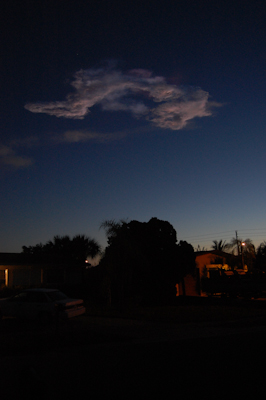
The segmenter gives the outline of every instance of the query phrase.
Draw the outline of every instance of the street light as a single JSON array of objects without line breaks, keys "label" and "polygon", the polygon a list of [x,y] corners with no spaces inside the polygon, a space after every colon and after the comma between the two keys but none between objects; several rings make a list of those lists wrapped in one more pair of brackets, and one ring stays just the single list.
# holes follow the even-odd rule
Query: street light
[{"label": "street light", "polygon": [[245,242],[241,242],[241,248],[242,262],[242,267],[244,271],[244,254],[243,247],[246,245]]}]

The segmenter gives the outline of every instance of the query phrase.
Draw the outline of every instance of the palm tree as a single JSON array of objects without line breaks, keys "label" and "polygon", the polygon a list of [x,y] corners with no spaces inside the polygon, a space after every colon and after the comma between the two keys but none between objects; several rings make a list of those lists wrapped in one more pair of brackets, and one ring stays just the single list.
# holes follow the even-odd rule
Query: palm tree
[{"label": "palm tree", "polygon": [[246,240],[243,240],[239,238],[232,238],[231,242],[229,244],[228,249],[230,249],[232,253],[233,254],[237,253],[235,254],[239,255],[243,252],[255,253],[255,248],[253,244],[251,239],[247,238]]},{"label": "palm tree", "polygon": [[229,249],[231,249],[232,254],[234,254],[240,257],[240,255],[242,259],[241,262],[243,268],[245,263],[249,267],[247,268],[252,268],[255,257],[255,247],[253,244],[252,240],[248,238],[245,240],[243,240],[239,238],[232,238],[232,239],[229,245]]},{"label": "palm tree", "polygon": [[77,235],[73,237],[72,242],[72,247],[73,251],[79,258],[83,257],[84,261],[87,257],[93,258],[101,253],[101,249],[99,245],[96,240],[84,235]]},{"label": "palm tree", "polygon": [[23,253],[33,255],[37,260],[44,261],[73,266],[84,266],[85,260],[89,257],[92,259],[101,253],[101,249],[99,245],[96,240],[90,238],[84,235],[75,235],[72,239],[66,235],[67,236],[54,236],[53,240],[48,241],[45,245],[39,244],[29,247],[23,246]]},{"label": "palm tree", "polygon": [[224,251],[228,249],[230,245],[225,241],[221,240],[219,242],[216,240],[214,240],[213,243],[212,248],[213,250]]},{"label": "palm tree", "polygon": [[108,243],[109,245],[113,238],[115,238],[122,228],[124,226],[127,224],[127,221],[126,221],[122,219],[118,222],[114,220],[104,220],[100,226],[100,230],[102,228],[105,230],[107,238]]},{"label": "palm tree", "polygon": [[196,252],[206,251],[208,250],[204,247],[201,247],[199,244],[194,250]]}]

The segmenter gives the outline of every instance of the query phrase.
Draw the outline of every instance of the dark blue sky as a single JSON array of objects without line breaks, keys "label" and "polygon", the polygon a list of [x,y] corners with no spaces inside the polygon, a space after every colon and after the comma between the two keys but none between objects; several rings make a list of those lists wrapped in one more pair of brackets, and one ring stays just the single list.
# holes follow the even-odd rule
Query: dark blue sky
[{"label": "dark blue sky", "polygon": [[266,239],[265,212],[266,188],[264,179],[266,164],[265,154],[266,90],[265,70],[266,64],[266,6],[264,1],[126,1],[10,1],[1,5],[1,127],[0,150],[1,214],[0,252],[21,251],[21,247],[48,241],[55,235],[85,234],[97,239],[105,247],[104,232],[98,228],[105,219],[135,219],[147,222],[152,216],[169,221],[176,229],[178,239],[209,248],[214,240],[230,240],[238,229],[239,237],[252,239],[256,245]]}]

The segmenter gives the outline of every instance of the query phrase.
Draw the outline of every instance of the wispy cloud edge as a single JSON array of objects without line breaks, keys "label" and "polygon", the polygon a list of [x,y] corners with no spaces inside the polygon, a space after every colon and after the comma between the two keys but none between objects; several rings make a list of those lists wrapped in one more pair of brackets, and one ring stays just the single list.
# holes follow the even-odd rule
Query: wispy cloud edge
[{"label": "wispy cloud edge", "polygon": [[220,104],[209,101],[209,93],[198,87],[191,87],[179,86],[167,83],[166,78],[159,76],[153,76],[151,71],[140,69],[131,70],[125,73],[119,70],[112,68],[101,68],[97,69],[80,70],[75,73],[74,78],[71,84],[75,91],[67,96],[66,100],[44,103],[29,103],[25,105],[26,109],[34,113],[43,113],[58,117],[73,119],[83,119],[90,113],[93,106],[100,105],[103,111],[126,111],[131,113],[134,117],[146,119],[156,126],[164,129],[179,130],[185,127],[191,119],[206,117],[212,115],[212,108],[219,106]]},{"label": "wispy cloud edge", "polygon": [[33,160],[27,157],[18,155],[17,154],[12,148],[12,147],[4,145],[0,145],[0,163],[3,165],[9,166],[15,168],[23,168],[31,166],[33,164]]}]

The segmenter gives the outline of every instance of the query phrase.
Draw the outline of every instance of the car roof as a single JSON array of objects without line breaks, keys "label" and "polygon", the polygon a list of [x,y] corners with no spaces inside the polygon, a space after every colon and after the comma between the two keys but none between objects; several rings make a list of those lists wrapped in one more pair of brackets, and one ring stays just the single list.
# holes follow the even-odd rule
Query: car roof
[{"label": "car roof", "polygon": [[55,292],[59,291],[58,289],[46,288],[32,288],[28,289],[24,289],[23,291],[38,292]]}]

